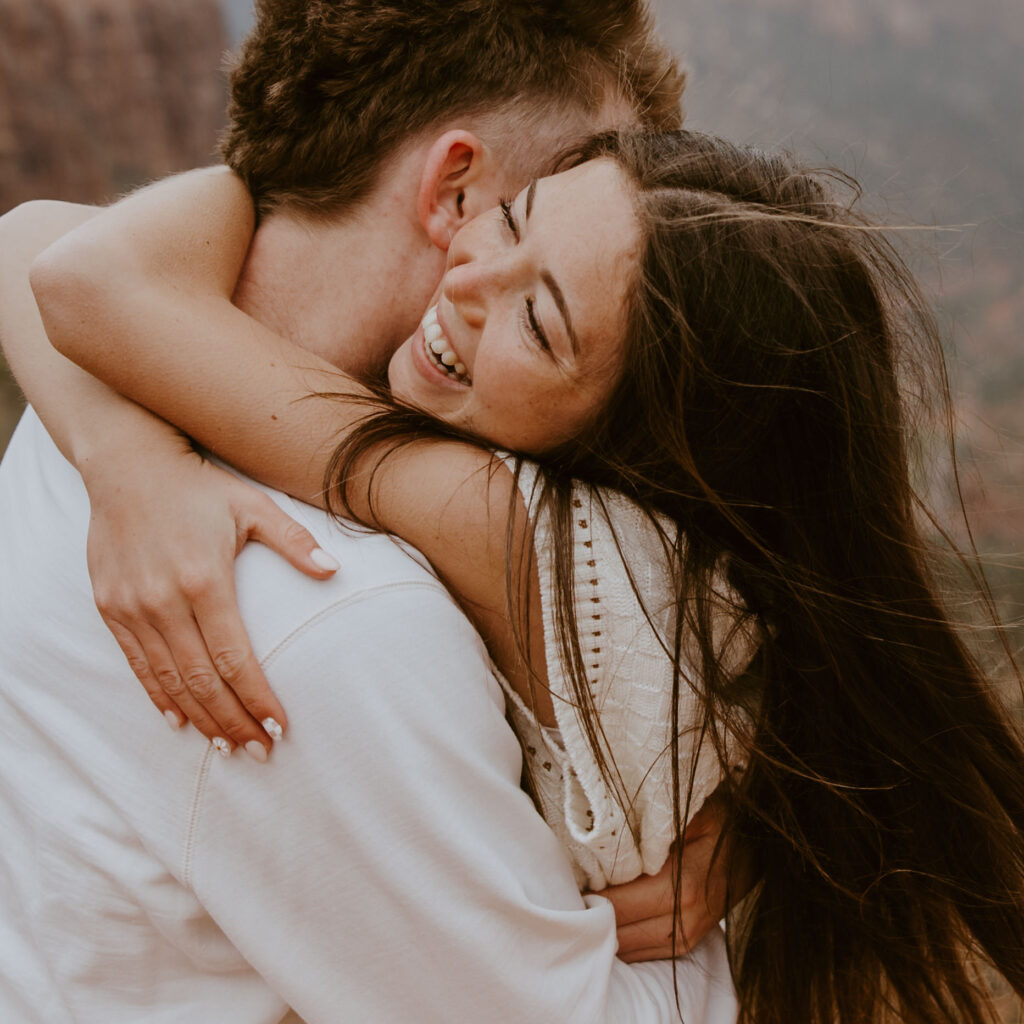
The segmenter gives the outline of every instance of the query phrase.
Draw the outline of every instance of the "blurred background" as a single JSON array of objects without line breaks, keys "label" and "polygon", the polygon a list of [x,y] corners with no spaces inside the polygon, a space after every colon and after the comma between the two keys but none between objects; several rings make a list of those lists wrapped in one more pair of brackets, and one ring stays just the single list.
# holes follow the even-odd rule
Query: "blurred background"
[{"label": "blurred background", "polygon": [[[814,163],[833,163],[862,180],[874,208],[892,223],[954,227],[954,231],[908,232],[904,241],[937,309],[948,345],[959,412],[958,443],[967,468],[964,487],[977,537],[1007,616],[1024,609],[1024,97],[1024,5],[1018,0],[733,0],[653,0],[661,28],[692,69],[687,98],[689,124],[745,142],[786,147]],[[237,44],[251,22],[251,0],[0,0],[0,213],[27,199],[43,197],[102,203],[142,181],[213,160],[225,103],[224,52]],[[0,452],[20,412],[20,397],[4,366],[0,371]],[[950,495],[940,487],[935,499],[948,505]]]},{"label": "blurred background", "polygon": [[[958,410],[957,442],[965,467],[963,489],[979,543],[1005,619],[1020,619],[1024,603],[1024,3],[1016,0],[653,0],[662,30],[689,64],[688,124],[744,142],[785,147],[814,163],[832,163],[862,180],[873,208],[892,223],[956,229],[906,232],[901,236],[941,319]],[[0,213],[27,199],[45,197],[104,203],[138,183],[212,160],[225,105],[224,52],[237,44],[251,22],[251,0],[0,0]],[[0,364],[0,453],[22,409],[19,392]],[[951,490],[941,471],[933,500],[953,512]]]}]

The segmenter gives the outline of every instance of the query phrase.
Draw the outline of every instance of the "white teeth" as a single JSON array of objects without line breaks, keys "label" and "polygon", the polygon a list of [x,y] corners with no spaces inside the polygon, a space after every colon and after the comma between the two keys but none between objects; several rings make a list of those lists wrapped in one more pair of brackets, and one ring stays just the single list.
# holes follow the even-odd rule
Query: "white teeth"
[{"label": "white teeth", "polygon": [[446,370],[449,377],[467,385],[471,383],[467,375],[467,369],[450,347],[437,318],[436,307],[432,307],[424,316],[421,322],[424,336],[424,349],[437,365]]}]

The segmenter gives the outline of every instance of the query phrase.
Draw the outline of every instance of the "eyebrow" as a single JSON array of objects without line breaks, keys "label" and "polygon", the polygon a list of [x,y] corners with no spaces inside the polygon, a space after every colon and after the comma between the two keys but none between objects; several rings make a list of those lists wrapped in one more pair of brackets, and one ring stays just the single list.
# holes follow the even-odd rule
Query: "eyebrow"
[{"label": "eyebrow", "polygon": [[[565,299],[564,294],[549,270],[545,268],[540,271],[541,279],[548,289],[562,317],[571,343],[574,356],[578,357],[579,351],[579,344],[577,335],[573,327],[568,305]],[[529,184],[526,197],[525,220],[529,220],[537,190],[538,178],[533,178]]]},{"label": "eyebrow", "polygon": [[538,178],[532,178],[527,189],[525,213],[525,219],[528,220],[530,216],[535,198],[538,182]]},{"label": "eyebrow", "polygon": [[569,310],[563,293],[549,270],[541,269],[541,279],[548,288],[563,319],[571,343],[574,356],[579,356],[579,343],[571,321]]}]

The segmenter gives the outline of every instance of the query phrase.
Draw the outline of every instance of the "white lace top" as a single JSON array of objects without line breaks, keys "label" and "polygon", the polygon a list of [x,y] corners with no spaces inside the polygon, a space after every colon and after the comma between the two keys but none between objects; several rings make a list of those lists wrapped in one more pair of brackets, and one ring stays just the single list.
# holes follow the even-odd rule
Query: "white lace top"
[{"label": "white lace top", "polygon": [[[659,871],[675,838],[670,750],[672,664],[669,655],[674,617],[669,560],[657,529],[632,502],[620,495],[603,491],[599,502],[582,486],[574,494],[575,614],[604,752],[618,782],[614,791],[605,783],[574,704],[570,682],[562,666],[556,626],[553,544],[547,513],[538,509],[537,468],[525,464],[519,486],[535,526],[548,676],[558,727],[545,730],[516,693],[506,686],[512,722],[521,740],[542,814],[572,857],[580,887],[596,890]],[[690,808],[694,814],[722,780],[724,770],[707,739],[700,743],[697,699],[683,683],[679,721],[691,723],[680,737],[680,779],[684,794],[695,751],[699,747]],[[749,633],[735,643],[745,647],[736,660],[749,660]]]}]

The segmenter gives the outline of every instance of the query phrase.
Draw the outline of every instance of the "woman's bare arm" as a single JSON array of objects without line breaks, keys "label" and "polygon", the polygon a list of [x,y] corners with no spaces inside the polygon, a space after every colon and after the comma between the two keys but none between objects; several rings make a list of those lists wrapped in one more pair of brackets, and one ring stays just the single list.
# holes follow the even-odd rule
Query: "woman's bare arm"
[{"label": "woman's bare arm", "polygon": [[342,378],[327,363],[288,344],[230,303],[253,233],[252,203],[240,182],[222,168],[168,180],[119,202],[96,220],[60,240],[34,264],[30,278],[51,341],[59,351],[121,393],[138,401],[247,472],[304,500],[318,502],[322,472],[336,428],[344,425],[339,408],[294,401],[315,389],[336,388]]},{"label": "woman's bare arm", "polygon": [[[186,716],[208,736],[222,736],[239,745],[254,742],[265,751],[270,743],[258,721],[273,716],[285,724],[286,718],[254,658],[234,601],[232,562],[244,540],[257,538],[309,574],[322,578],[330,573],[309,558],[317,542],[263,494],[199,458],[181,432],[79,368],[49,345],[29,283],[29,265],[51,243],[96,215],[96,208],[44,201],[24,204],[0,218],[0,341],[16,379],[61,451],[81,472],[93,506],[88,549],[90,571],[100,612],[156,706],[180,725]],[[159,604],[164,618],[171,577],[204,584],[195,595],[199,608],[198,627],[192,615],[177,617],[191,625],[169,646],[157,629],[139,629],[138,621]],[[234,687],[206,708],[193,697],[186,683],[208,683],[216,673],[215,661],[224,673],[234,672]],[[260,694],[259,702],[247,710],[237,695]],[[222,652],[232,651],[229,665]]]},{"label": "woman's bare arm", "polygon": [[39,315],[29,284],[27,268],[40,253],[64,235],[93,217],[98,211],[91,207],[52,201],[24,203],[0,218],[0,342],[8,363],[28,402],[34,407],[63,455],[78,467],[86,465],[99,436],[120,433],[152,440],[178,436],[176,429],[120,395],[53,349],[34,327]]},{"label": "woman's bare arm", "polygon": [[[314,396],[327,391],[366,395],[359,384],[322,359],[287,342],[232,305],[230,300],[252,228],[251,205],[241,183],[229,173],[210,172],[203,178],[176,179],[123,201],[51,248],[33,267],[32,282],[51,341],[62,353],[121,392],[165,418],[251,476],[322,507],[324,470],[339,438],[365,415],[364,405]],[[536,687],[530,697],[529,672],[517,653],[513,628],[505,607],[505,538],[511,508],[519,541],[526,535],[526,512],[522,502],[512,503],[512,475],[502,467],[493,472],[489,454],[466,444],[417,443],[384,462],[377,476],[372,510],[364,487],[352,486],[353,514],[409,541],[426,554],[483,635],[498,666],[549,721],[553,720],[546,687]],[[533,670],[544,680],[541,637],[537,635]],[[533,598],[539,607],[539,589],[534,581]]]}]

